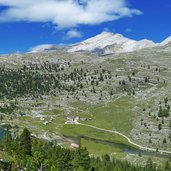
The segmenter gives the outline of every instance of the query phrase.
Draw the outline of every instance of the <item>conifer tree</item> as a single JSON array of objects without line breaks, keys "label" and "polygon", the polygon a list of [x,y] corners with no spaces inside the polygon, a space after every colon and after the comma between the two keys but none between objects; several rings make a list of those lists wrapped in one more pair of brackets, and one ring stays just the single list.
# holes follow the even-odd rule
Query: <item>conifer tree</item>
[{"label": "conifer tree", "polygon": [[31,134],[29,130],[26,128],[23,130],[23,132],[20,137],[20,144],[21,152],[23,156],[30,155],[32,154],[32,149],[31,138],[30,134]]}]

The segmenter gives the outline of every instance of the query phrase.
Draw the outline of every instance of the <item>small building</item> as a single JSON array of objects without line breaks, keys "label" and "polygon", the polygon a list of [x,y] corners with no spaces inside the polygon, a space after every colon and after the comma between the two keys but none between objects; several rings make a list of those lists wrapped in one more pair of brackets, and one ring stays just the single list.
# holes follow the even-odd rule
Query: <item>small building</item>
[{"label": "small building", "polygon": [[67,120],[72,121],[76,120],[75,119],[75,117],[74,116],[71,116],[67,117]]},{"label": "small building", "polygon": [[79,145],[74,143],[73,143],[69,146],[74,149],[80,148],[79,147]]}]

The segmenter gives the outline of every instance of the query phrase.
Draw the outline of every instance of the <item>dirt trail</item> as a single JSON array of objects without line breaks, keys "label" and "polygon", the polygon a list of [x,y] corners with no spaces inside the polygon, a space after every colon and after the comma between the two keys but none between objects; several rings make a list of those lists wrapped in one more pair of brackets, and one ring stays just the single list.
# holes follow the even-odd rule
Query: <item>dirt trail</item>
[{"label": "dirt trail", "polygon": [[[123,134],[117,131],[109,130],[105,129],[90,125],[86,124],[78,123],[76,123],[80,125],[89,127],[103,131],[112,133],[120,135],[125,138],[127,139],[130,144],[134,145],[142,150],[150,151],[155,152],[156,152],[156,149],[142,146],[131,141],[130,138]],[[171,154],[171,151],[163,150],[158,150],[159,153],[162,153]]]}]

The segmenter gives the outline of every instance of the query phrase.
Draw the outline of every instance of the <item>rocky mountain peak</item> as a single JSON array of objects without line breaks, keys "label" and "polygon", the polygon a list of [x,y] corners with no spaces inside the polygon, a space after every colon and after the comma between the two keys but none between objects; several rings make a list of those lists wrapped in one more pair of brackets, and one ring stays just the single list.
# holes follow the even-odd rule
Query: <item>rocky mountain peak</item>
[{"label": "rocky mountain peak", "polygon": [[[151,41],[145,39],[140,41],[131,40],[131,39],[125,37],[121,34],[116,34],[109,32],[102,32],[102,33],[97,35],[82,42],[69,47],[68,52],[91,52],[95,53],[99,54],[99,51],[101,54],[120,53],[129,52],[138,50],[149,47],[155,46],[155,43]],[[107,51],[106,49],[107,47]]]}]

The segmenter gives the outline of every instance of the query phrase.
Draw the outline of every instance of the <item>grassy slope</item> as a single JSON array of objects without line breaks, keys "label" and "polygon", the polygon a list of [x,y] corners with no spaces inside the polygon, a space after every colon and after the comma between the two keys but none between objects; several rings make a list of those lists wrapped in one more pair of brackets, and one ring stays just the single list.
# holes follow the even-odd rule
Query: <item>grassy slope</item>
[{"label": "grassy slope", "polygon": [[108,104],[104,105],[99,105],[90,109],[90,112],[93,116],[93,120],[88,122],[90,123],[89,124],[103,128],[109,129],[113,129],[125,133],[129,134],[132,128],[132,120],[134,116],[134,114],[131,110],[133,107],[133,99],[130,97],[122,97],[117,100]]},{"label": "grassy slope", "polygon": [[[130,148],[130,149],[134,149],[134,146],[133,146],[123,137],[119,135],[111,133],[104,132],[99,130],[83,126],[79,125],[64,125],[62,129],[61,128],[61,132],[65,137],[69,137],[72,138],[76,141],[79,142],[81,139],[81,143],[82,145],[87,147],[90,152],[91,153],[97,155],[101,154],[105,154],[106,152],[113,153],[119,153],[118,156],[122,156],[126,154],[125,153],[124,150]],[[100,152],[99,150],[100,148]]]}]

